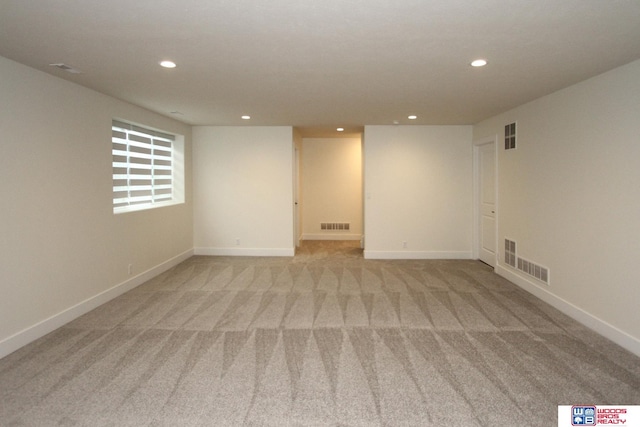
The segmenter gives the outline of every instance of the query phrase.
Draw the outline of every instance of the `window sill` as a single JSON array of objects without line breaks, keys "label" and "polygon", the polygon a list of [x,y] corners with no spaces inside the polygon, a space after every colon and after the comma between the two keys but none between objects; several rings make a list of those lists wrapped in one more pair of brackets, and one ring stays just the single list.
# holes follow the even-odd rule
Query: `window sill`
[{"label": "window sill", "polygon": [[121,214],[131,212],[135,212],[154,209],[182,204],[186,203],[183,201],[171,200],[173,201],[169,201],[151,204],[138,205],[113,208],[113,213],[117,215],[117,214]]}]

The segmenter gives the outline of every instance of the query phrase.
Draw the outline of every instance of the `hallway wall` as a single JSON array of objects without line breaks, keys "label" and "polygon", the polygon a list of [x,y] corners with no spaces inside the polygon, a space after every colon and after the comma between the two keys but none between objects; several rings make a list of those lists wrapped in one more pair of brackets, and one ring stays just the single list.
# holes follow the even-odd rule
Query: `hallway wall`
[{"label": "hallway wall", "polygon": [[[363,232],[362,167],[362,144],[360,138],[303,138],[302,187],[303,240],[360,240]],[[350,223],[350,230],[322,230],[319,225],[324,222]]]}]

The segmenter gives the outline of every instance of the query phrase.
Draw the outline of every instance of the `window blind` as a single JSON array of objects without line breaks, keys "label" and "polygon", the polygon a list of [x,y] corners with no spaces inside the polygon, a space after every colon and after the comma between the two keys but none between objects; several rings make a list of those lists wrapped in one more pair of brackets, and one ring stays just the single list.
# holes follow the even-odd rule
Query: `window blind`
[{"label": "window blind", "polygon": [[113,206],[114,212],[126,211],[134,207],[142,208],[146,205],[150,205],[173,200],[173,144],[176,136],[117,121],[112,121]]}]

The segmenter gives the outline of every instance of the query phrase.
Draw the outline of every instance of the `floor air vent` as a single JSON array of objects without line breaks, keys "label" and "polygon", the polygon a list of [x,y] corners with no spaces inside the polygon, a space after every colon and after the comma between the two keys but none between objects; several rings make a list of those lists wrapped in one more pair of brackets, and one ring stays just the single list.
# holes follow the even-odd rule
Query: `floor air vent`
[{"label": "floor air vent", "polygon": [[350,229],[350,223],[336,223],[330,222],[332,223],[322,223],[320,224],[322,232],[323,231],[349,231]]}]

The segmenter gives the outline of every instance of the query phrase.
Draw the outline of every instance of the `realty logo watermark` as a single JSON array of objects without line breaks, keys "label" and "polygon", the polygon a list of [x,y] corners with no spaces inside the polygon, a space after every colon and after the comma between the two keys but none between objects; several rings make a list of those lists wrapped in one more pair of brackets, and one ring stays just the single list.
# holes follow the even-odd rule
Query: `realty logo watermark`
[{"label": "realty logo watermark", "polygon": [[596,408],[594,404],[589,406],[572,406],[571,411],[572,417],[571,426],[596,426]]},{"label": "realty logo watermark", "polygon": [[579,426],[593,426],[608,425],[631,426],[640,427],[640,405],[558,405],[558,427]]}]

